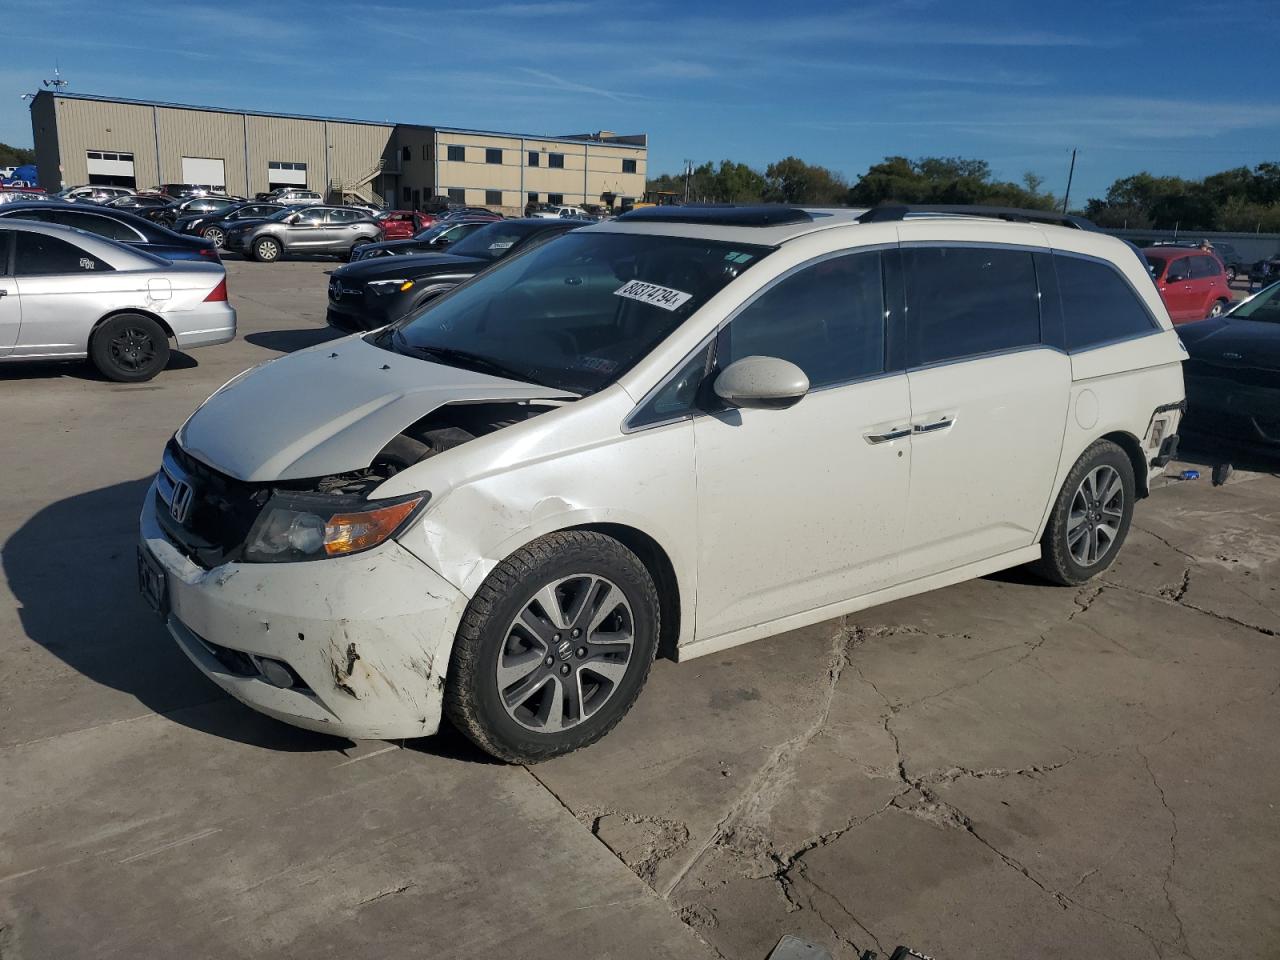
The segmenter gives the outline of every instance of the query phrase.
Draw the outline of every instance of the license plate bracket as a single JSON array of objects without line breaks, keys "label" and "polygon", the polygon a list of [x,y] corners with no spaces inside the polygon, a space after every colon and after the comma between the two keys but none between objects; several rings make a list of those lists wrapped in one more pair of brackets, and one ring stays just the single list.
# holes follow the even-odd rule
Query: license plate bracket
[{"label": "license plate bracket", "polygon": [[148,548],[140,545],[137,551],[137,573],[139,590],[145,602],[162,618],[167,618],[169,610],[169,600],[167,586],[167,576]]}]

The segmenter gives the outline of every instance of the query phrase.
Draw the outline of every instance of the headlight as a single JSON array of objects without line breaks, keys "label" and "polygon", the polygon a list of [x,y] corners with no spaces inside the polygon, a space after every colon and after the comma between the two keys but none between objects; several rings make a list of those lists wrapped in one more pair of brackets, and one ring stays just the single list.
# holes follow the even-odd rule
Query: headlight
[{"label": "headlight", "polygon": [[399,498],[371,501],[358,497],[337,496],[284,492],[275,492],[250,531],[243,559],[247,562],[298,562],[354,554],[381,544],[403,528],[429,499],[429,494],[421,493]]},{"label": "headlight", "polygon": [[415,281],[408,279],[393,279],[370,281],[367,285],[375,294],[384,295],[402,292],[406,292],[415,286]]}]

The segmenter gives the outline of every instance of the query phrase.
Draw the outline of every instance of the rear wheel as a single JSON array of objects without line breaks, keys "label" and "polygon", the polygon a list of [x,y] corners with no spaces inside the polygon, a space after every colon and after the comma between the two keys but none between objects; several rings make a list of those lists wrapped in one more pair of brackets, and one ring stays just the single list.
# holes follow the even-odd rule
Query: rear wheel
[{"label": "rear wheel", "polygon": [[224,231],[219,227],[215,226],[211,226],[204,229],[202,236],[207,240],[215,247],[220,249],[224,246],[225,238]]},{"label": "rear wheel", "polygon": [[489,754],[510,762],[532,763],[567,753],[601,739],[630,709],[646,680],[657,648],[659,609],[655,583],[640,560],[620,542],[597,532],[568,531],[545,536],[522,548],[494,569],[471,601],[459,628],[445,691],[445,708],[453,724]]},{"label": "rear wheel", "polygon": [[167,333],[155,320],[140,314],[121,314],[107,320],[96,329],[89,344],[91,362],[104,377],[119,382],[142,382],[150,380],[167,365],[170,351]]},{"label": "rear wheel", "polygon": [[275,262],[281,255],[282,249],[278,241],[269,237],[263,237],[253,243],[253,252],[256,259],[262,262]]},{"label": "rear wheel", "polygon": [[1236,267],[1232,266],[1228,266],[1226,269],[1226,275],[1229,282],[1235,282],[1238,276]]},{"label": "rear wheel", "polygon": [[1065,585],[1082,584],[1108,568],[1114,560],[1127,534],[1132,518],[1136,493],[1133,466],[1127,454],[1116,444],[1108,440],[1099,440],[1090,446],[1072,468],[1055,503],[1042,539],[1042,557],[1033,567],[1049,581]]},{"label": "rear wheel", "polygon": [[1219,299],[1212,305],[1208,314],[1209,318],[1222,316],[1228,308],[1229,304],[1226,299]]}]

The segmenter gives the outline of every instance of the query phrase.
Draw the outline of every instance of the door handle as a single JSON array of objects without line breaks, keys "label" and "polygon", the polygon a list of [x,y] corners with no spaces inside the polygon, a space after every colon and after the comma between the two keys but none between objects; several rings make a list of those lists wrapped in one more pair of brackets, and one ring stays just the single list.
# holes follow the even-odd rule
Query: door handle
[{"label": "door handle", "polygon": [[907,427],[903,428],[895,428],[880,434],[863,434],[869,444],[878,444],[906,437],[912,433],[912,427]]},{"label": "door handle", "polygon": [[936,432],[948,429],[954,425],[954,419],[950,418],[945,418],[938,421],[927,424],[917,424],[912,427],[915,434],[922,434]]}]

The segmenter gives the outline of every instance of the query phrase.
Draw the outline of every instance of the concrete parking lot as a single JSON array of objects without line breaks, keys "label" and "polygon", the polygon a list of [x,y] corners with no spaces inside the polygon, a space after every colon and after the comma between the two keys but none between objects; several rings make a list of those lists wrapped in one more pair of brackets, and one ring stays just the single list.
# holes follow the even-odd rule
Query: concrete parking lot
[{"label": "concrete parking lot", "polygon": [[1015,570],[682,664],[658,662],[635,711],[598,746],[531,769],[493,764],[453,732],[416,743],[351,742],[297,731],[243,709],[198,675],[135,594],[136,511],[166,440],[204,396],[244,367],[325,339],[323,262],[229,263],[229,282],[242,327],[237,342],[184,355],[150,385],[109,385],[77,366],[0,367],[5,460],[0,506],[3,600],[0,607],[0,958],[279,957],[765,958],[783,933],[796,933],[844,959],[905,944],[939,958],[1266,957],[1280,954],[1280,465],[1252,461],[1222,488],[1203,479],[1166,482],[1142,505],[1120,561],[1099,581],[1079,590],[1051,588]]}]

